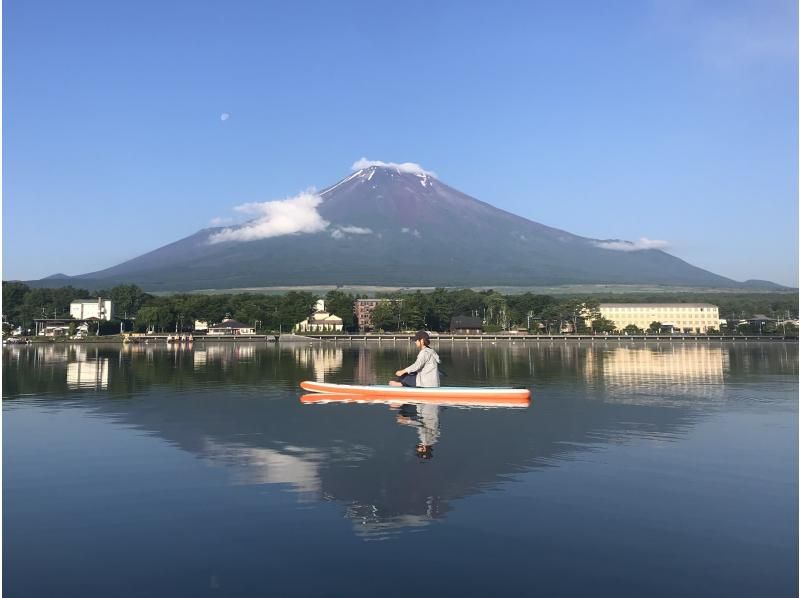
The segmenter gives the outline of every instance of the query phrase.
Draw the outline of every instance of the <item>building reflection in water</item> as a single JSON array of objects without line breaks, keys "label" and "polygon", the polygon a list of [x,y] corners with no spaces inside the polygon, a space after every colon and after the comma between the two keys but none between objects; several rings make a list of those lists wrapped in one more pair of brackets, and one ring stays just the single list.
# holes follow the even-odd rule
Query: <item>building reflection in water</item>
[{"label": "building reflection in water", "polygon": [[203,349],[194,349],[193,354],[193,366],[195,370],[203,369],[208,362],[208,353],[207,348],[204,347]]},{"label": "building reflection in water", "polygon": [[357,348],[356,359],[354,368],[353,379],[353,384],[366,385],[378,384],[378,380],[374,361],[375,351],[369,349],[366,347],[362,346]]},{"label": "building reflection in water", "polygon": [[255,362],[257,353],[257,346],[252,343],[231,343],[227,342],[218,344],[208,343],[199,347],[190,345],[182,345],[179,350],[186,351],[191,351],[194,370],[200,370],[211,364],[218,363],[222,364],[224,369],[233,364]]},{"label": "building reflection in water", "polygon": [[[386,405],[336,404],[314,407],[299,404],[297,382],[306,376],[346,383],[381,384],[413,357],[413,348],[404,343],[393,347],[338,346],[287,346],[223,343],[178,350],[161,345],[133,344],[124,348],[83,346],[12,347],[4,349],[4,389],[6,398],[48,391],[55,397],[68,388],[97,388],[136,399],[129,401],[91,401],[91,408],[114,419],[150,432],[187,451],[225,466],[235,484],[279,484],[302,500],[332,501],[340,505],[359,536],[376,540],[407,530],[418,531],[447,515],[459,499],[485,491],[519,473],[574,458],[574,451],[608,439],[670,438],[692,426],[698,413],[696,397],[719,398],[727,379],[768,372],[797,374],[797,345],[765,346],[565,344],[539,342],[525,345],[441,345],[446,385],[526,386],[534,389],[532,410],[501,408],[467,410],[436,407],[432,418],[415,404],[392,410]],[[420,458],[415,448],[421,444],[435,448],[431,459]],[[176,387],[181,390],[181,400],[174,400]]]},{"label": "building reflection in water", "polygon": [[109,358],[102,358],[97,360],[77,361],[68,363],[66,375],[68,389],[104,389],[108,387],[109,373]]},{"label": "building reflection in water", "polygon": [[323,345],[316,345],[314,346],[306,346],[296,347],[294,350],[295,359],[298,365],[309,368],[313,371],[315,381],[324,383],[326,374],[335,373],[342,369],[344,356],[343,349],[340,347]]},{"label": "building reflection in water", "polygon": [[109,357],[99,357],[97,350],[88,349],[82,345],[61,348],[66,362],[66,380],[68,389],[108,389],[109,377]]},{"label": "building reflection in water", "polygon": [[679,395],[706,398],[717,398],[723,395],[724,376],[729,368],[729,352],[719,347],[701,346],[671,346],[665,347],[620,347],[601,352],[590,352],[586,353],[585,374],[590,377],[600,374],[611,399],[632,395],[671,396]]}]

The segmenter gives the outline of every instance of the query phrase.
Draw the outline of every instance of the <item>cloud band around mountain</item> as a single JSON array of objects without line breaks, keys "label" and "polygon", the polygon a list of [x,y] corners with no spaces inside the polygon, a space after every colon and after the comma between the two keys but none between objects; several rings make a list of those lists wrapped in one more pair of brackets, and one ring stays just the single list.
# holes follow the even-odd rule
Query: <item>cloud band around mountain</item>
[{"label": "cloud band around mountain", "polygon": [[323,200],[315,191],[309,190],[292,197],[282,200],[249,203],[234,207],[236,211],[257,215],[254,219],[239,226],[226,228],[209,236],[209,243],[217,243],[229,241],[248,241],[299,233],[312,233],[324,231],[330,225],[317,211],[317,207]]},{"label": "cloud band around mountain", "polygon": [[[236,211],[249,214],[256,214],[255,218],[241,225],[226,228],[211,235],[207,241],[211,244],[226,242],[244,242],[293,234],[316,233],[329,230],[330,222],[324,220],[316,209],[323,200],[315,191],[309,190],[296,196],[281,200],[249,203],[234,207]],[[375,235],[373,229],[349,225],[332,227],[331,234],[334,239],[342,239],[349,235]],[[218,224],[230,219],[214,218],[211,224]]]},{"label": "cloud band around mountain", "polygon": [[401,173],[406,173],[433,176],[437,176],[431,171],[426,170],[418,164],[409,162],[403,163],[385,162],[374,160],[369,160],[363,156],[362,158],[353,164],[352,169],[356,171],[375,166],[395,169]]},{"label": "cloud band around mountain", "polygon": [[652,240],[642,236],[638,241],[634,242],[618,240],[610,241],[599,241],[595,243],[596,246],[603,249],[618,251],[637,251],[657,249],[664,249],[669,246],[669,242],[662,240]]}]

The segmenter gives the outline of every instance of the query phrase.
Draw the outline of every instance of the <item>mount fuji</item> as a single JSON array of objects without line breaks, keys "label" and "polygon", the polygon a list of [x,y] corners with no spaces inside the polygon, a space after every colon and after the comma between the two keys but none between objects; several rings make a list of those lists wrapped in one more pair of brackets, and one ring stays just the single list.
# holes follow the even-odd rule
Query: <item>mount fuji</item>
[{"label": "mount fuji", "polygon": [[462,193],[413,164],[359,163],[354,173],[318,193],[308,192],[289,200],[242,206],[256,217],[236,226],[209,228],[135,258],[103,270],[72,277],[58,277],[59,285],[108,286],[130,282],[149,290],[225,289],[295,285],[453,286],[523,286],[581,284],[640,284],[701,287],[736,288],[742,284],[692,265],[657,248],[643,248],[625,241],[586,238],[520,217]]}]

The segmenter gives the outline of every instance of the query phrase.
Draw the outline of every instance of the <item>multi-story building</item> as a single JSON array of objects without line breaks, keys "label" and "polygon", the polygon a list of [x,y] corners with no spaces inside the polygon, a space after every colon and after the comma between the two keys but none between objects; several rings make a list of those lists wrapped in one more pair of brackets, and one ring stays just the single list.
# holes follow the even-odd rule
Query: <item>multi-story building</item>
[{"label": "multi-story building", "polygon": [[371,316],[376,306],[380,303],[394,301],[390,299],[357,299],[355,305],[355,312],[358,326],[360,331],[371,330],[373,326]]},{"label": "multi-story building", "polygon": [[616,329],[621,330],[630,325],[634,325],[640,329],[647,330],[653,322],[658,322],[663,326],[672,327],[673,331],[689,333],[706,333],[710,329],[719,330],[720,322],[718,306],[706,303],[604,303],[599,306],[601,316],[613,322]]},{"label": "multi-story building", "polygon": [[84,320],[92,318],[109,321],[112,320],[114,315],[112,301],[108,299],[103,299],[99,297],[95,299],[77,300],[72,301],[70,305],[70,315],[77,320]]}]

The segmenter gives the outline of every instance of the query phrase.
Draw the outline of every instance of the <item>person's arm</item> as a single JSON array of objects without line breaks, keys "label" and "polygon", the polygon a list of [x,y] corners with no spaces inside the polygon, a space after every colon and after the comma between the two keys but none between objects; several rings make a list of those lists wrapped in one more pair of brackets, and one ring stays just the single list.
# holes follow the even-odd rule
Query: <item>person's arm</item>
[{"label": "person's arm", "polygon": [[416,360],[412,365],[402,370],[399,370],[394,374],[399,377],[407,373],[413,373],[419,371],[428,359],[427,352],[423,350],[424,351],[420,351]]}]

